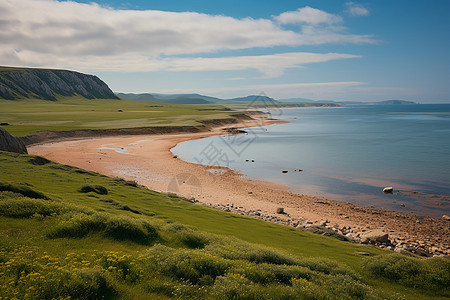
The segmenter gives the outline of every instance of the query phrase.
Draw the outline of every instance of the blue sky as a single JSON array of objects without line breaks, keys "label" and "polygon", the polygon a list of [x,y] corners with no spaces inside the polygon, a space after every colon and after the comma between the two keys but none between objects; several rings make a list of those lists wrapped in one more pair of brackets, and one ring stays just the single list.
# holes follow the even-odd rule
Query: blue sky
[{"label": "blue sky", "polygon": [[305,1],[151,1],[110,1],[0,0],[0,65],[6,65],[70,69],[98,75],[116,92],[198,93],[227,98],[263,92],[272,97],[279,99],[300,97],[318,100],[349,100],[368,101],[392,99],[405,99],[425,103],[437,103],[450,102],[449,19],[450,1],[385,1],[341,1],[337,0]]}]

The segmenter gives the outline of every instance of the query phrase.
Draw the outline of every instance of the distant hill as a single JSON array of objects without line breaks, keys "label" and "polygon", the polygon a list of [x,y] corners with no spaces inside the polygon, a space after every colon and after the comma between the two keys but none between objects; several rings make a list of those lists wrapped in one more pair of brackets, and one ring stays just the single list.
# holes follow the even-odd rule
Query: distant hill
[{"label": "distant hill", "polygon": [[[303,103],[318,102],[322,102],[324,101],[318,100],[318,101],[310,99],[304,98],[289,98],[285,99],[279,99],[280,102],[299,102]],[[327,101],[330,102],[335,102],[333,101]]]},{"label": "distant hill", "polygon": [[0,67],[0,99],[14,100],[18,99],[33,98],[56,101],[58,96],[81,96],[88,99],[119,99],[104,82],[96,76],[65,70],[26,68]]},{"label": "distant hill", "polygon": [[229,101],[242,102],[242,101],[247,102],[252,102],[256,101],[260,102],[278,102],[278,101],[272,98],[267,96],[255,95],[249,95],[249,96],[234,98],[230,99],[226,99],[225,101]]},{"label": "distant hill", "polygon": [[414,102],[413,101],[401,100],[392,100],[376,101],[372,102],[352,101],[344,101],[322,100],[314,100],[303,98],[290,98],[286,99],[281,99],[277,101],[284,102],[292,102],[313,103],[333,103],[338,104],[343,106],[356,105],[409,105],[418,104]]},{"label": "distant hill", "polygon": [[261,108],[268,107],[335,107],[339,106],[336,102],[330,101],[325,102],[323,101],[318,102],[308,99],[297,98],[289,99],[292,101],[280,100],[276,100],[267,96],[255,95],[251,95],[243,97],[239,97],[228,99],[224,99],[198,94],[169,94],[147,93],[133,94],[135,93],[116,93],[117,96],[123,99],[137,101],[146,101],[177,104],[218,104],[241,109],[248,108],[249,106]]},{"label": "distant hill", "polygon": [[386,101],[370,102],[366,104],[375,105],[411,105],[418,104],[412,101],[400,100],[384,100]]},{"label": "distant hill", "polygon": [[117,93],[118,97],[128,100],[139,101],[146,101],[167,103],[178,104],[208,104],[217,102],[222,100],[221,99],[213,97],[196,94],[161,94],[153,93],[155,94],[147,93],[138,94],[130,93]]}]

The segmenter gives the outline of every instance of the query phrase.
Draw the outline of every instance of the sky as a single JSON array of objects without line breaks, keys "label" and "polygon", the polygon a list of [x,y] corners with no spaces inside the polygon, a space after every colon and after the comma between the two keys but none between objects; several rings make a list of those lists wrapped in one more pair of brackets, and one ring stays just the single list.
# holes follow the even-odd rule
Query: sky
[{"label": "sky", "polygon": [[158,0],[114,1],[0,0],[0,65],[67,69],[96,75],[105,81],[113,91],[131,93],[197,93],[224,98],[229,98],[263,93],[276,99],[305,98],[316,100],[369,101],[400,99],[424,103],[450,103],[450,0],[398,0],[354,1],[322,0],[310,1],[270,0],[248,1],[242,0],[214,1]]}]

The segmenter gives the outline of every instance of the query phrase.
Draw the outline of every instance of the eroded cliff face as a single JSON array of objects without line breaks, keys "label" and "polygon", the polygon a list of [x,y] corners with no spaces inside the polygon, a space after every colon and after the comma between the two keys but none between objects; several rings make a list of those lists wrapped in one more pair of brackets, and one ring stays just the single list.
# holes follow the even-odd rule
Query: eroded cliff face
[{"label": "eroded cliff face", "polygon": [[23,154],[28,154],[25,144],[18,138],[8,133],[4,128],[0,127],[0,151],[5,151],[18,153]]},{"label": "eroded cliff face", "polygon": [[67,96],[72,96],[79,95],[88,99],[119,99],[102,80],[95,76],[71,71],[61,70],[34,69],[18,68],[12,68],[0,67],[0,98],[11,100],[23,98],[35,98],[56,101],[56,95]]}]

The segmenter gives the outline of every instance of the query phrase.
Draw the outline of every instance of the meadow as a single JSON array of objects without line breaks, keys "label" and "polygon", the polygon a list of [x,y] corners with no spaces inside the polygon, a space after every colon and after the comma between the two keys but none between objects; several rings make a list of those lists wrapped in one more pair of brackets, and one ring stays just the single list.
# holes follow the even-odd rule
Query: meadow
[{"label": "meadow", "polygon": [[0,123],[7,123],[11,125],[3,126],[12,134],[18,136],[25,136],[37,131],[48,130],[100,129],[171,126],[202,126],[202,121],[208,120],[232,118],[237,113],[221,105],[189,105],[120,100],[97,99],[91,100],[80,97],[59,97],[57,102],[33,99],[19,100],[0,100]]},{"label": "meadow", "polygon": [[[153,192],[130,181],[105,176],[73,167],[54,163],[38,157],[0,151],[0,299],[93,299],[142,298],[165,299],[173,298],[190,299],[442,299],[449,296],[450,262],[443,258],[424,259],[397,254],[377,248],[355,244],[197,205],[175,195]],[[355,251],[366,252],[371,256],[360,256]]]}]

